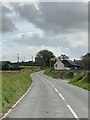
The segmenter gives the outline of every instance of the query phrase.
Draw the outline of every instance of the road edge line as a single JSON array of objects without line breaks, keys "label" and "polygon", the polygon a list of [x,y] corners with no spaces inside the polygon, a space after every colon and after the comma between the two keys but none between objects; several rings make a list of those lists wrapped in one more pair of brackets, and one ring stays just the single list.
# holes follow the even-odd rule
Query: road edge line
[{"label": "road edge line", "polygon": [[30,90],[31,89],[33,85],[33,80],[32,83],[28,89],[21,97],[11,108],[12,109],[9,109],[7,113],[5,113],[3,117],[0,118],[0,120],[4,119],[11,111],[19,102],[23,99]]}]

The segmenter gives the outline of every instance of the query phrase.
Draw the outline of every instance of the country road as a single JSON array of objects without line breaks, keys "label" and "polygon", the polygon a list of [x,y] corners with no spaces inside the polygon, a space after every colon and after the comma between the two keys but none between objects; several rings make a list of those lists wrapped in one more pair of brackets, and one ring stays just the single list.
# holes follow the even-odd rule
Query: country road
[{"label": "country road", "polygon": [[6,117],[9,118],[88,118],[88,91],[72,85],[68,84],[66,81],[62,80],[54,79],[47,76],[43,74],[43,71],[38,72],[34,73],[31,75],[33,82],[33,86],[29,92],[27,94],[16,106]]}]

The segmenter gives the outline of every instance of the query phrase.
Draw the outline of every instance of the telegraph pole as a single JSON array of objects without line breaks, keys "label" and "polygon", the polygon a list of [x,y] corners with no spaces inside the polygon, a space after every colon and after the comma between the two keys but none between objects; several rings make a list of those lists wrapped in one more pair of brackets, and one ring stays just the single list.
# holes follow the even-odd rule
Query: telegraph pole
[{"label": "telegraph pole", "polygon": [[32,57],[32,68],[33,66],[33,55]]},{"label": "telegraph pole", "polygon": [[23,60],[25,63],[25,57],[24,55]]},{"label": "telegraph pole", "polygon": [[51,58],[50,58],[50,69],[52,69],[52,61],[55,59]]},{"label": "telegraph pole", "polygon": [[50,70],[51,68],[51,57],[50,59]]},{"label": "telegraph pole", "polygon": [[17,61],[19,64],[19,54],[17,54]]},{"label": "telegraph pole", "polygon": [[19,68],[19,57],[20,57],[18,53],[17,55],[17,65]]}]

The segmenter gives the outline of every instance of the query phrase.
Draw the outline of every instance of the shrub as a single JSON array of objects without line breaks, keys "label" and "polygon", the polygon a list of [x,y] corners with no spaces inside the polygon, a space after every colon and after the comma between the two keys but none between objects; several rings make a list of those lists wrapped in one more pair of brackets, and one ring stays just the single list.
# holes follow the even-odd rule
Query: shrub
[{"label": "shrub", "polygon": [[65,78],[73,78],[74,77],[74,73],[72,72],[68,72],[65,74]]}]

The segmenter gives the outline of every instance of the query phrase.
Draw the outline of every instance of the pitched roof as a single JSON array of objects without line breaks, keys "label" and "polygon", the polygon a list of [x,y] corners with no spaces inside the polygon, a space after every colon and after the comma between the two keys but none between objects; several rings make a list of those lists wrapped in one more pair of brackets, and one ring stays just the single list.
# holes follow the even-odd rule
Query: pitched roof
[{"label": "pitched roof", "polygon": [[75,65],[76,65],[74,61],[70,60],[66,60],[70,63],[68,64]]},{"label": "pitched roof", "polygon": [[71,60],[62,60],[62,61],[65,65],[65,62],[68,62],[70,65],[75,66],[79,66],[79,67],[83,65],[78,64]]}]

